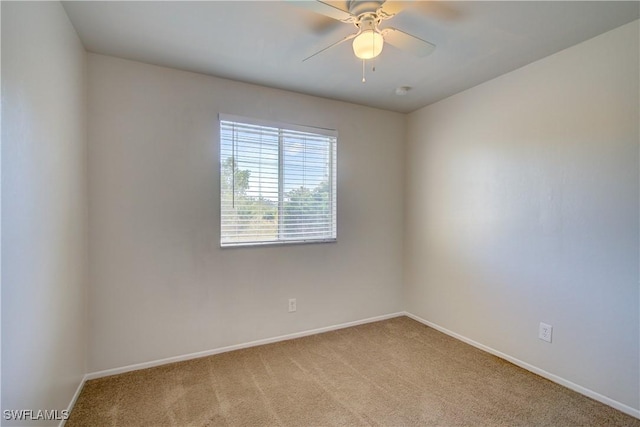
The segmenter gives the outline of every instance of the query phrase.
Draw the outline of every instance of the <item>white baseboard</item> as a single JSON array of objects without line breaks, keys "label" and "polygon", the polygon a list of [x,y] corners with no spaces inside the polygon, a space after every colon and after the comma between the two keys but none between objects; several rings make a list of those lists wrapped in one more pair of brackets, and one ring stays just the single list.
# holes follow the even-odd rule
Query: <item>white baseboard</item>
[{"label": "white baseboard", "polygon": [[[263,339],[219,348],[156,360],[110,369],[89,373],[85,377],[83,381],[90,380],[123,373],[162,365],[177,362],[218,354],[241,349],[262,345],[293,339],[341,329],[358,325],[380,321],[396,317],[404,316],[405,312],[398,312],[349,322],[325,327]],[[73,403],[75,402],[75,396]]]},{"label": "white baseboard", "polygon": [[636,409],[617,401],[551,373],[487,346],[449,330],[441,326],[421,318],[409,312],[404,312],[405,315],[425,325],[482,350],[508,361],[520,367],[547,379],[577,392],[605,404],[621,411],[627,414],[640,419],[640,410]]},{"label": "white baseboard", "polygon": [[[87,375],[84,375],[73,396],[67,408],[68,413],[71,413],[71,411],[75,405],[76,402],[80,394],[87,379]],[[66,424],[66,420],[61,420],[58,426],[58,427],[62,427]]]}]

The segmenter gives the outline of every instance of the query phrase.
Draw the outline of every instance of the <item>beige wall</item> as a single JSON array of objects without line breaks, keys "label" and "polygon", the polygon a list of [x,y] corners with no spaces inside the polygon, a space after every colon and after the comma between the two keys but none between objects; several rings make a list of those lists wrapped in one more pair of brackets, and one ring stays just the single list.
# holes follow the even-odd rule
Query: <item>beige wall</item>
[{"label": "beige wall", "polygon": [[[638,237],[639,199],[639,57],[638,20],[413,113],[408,117],[407,180],[405,235],[405,309],[415,315],[638,410],[640,397]],[[537,339],[538,323],[542,321],[554,326],[552,345]]]},{"label": "beige wall", "polygon": [[86,187],[85,52],[61,5],[53,2],[2,2],[2,320],[2,409],[66,409],[86,371],[86,292],[87,208]]},{"label": "beige wall", "polygon": [[[397,312],[401,308],[402,255],[404,115],[104,56],[89,54],[89,88],[90,302],[91,333],[89,371],[95,371],[195,352]],[[219,249],[219,208],[218,113],[238,114],[249,117],[338,129],[338,243],[250,248]],[[287,298],[297,298],[297,313],[287,313]]]}]

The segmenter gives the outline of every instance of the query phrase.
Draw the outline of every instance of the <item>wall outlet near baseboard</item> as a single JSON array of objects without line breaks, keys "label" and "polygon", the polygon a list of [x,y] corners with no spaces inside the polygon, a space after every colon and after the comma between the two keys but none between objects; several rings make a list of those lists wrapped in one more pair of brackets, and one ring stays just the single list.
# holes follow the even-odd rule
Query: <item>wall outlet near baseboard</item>
[{"label": "wall outlet near baseboard", "polygon": [[297,308],[296,298],[292,298],[288,300],[288,312],[296,312]]},{"label": "wall outlet near baseboard", "polygon": [[552,325],[546,324],[542,322],[540,322],[539,327],[539,339],[551,343],[552,341],[552,332],[553,328]]}]

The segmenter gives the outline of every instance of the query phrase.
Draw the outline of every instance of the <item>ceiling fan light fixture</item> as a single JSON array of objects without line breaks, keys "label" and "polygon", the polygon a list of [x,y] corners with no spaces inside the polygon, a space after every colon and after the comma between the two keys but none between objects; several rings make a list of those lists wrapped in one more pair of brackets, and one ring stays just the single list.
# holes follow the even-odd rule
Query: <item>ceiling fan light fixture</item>
[{"label": "ceiling fan light fixture", "polygon": [[368,29],[361,32],[353,41],[353,47],[354,53],[358,58],[363,60],[375,58],[382,52],[384,41],[383,36],[378,32],[372,29]]}]

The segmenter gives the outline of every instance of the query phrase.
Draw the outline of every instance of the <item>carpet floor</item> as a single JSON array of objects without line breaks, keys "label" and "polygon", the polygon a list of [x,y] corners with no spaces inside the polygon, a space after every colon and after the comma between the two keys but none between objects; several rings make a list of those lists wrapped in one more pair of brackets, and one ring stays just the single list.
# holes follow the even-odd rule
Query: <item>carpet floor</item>
[{"label": "carpet floor", "polygon": [[579,394],[405,317],[401,317],[311,336],[87,381],[65,426],[471,426],[640,426],[640,420]]}]

